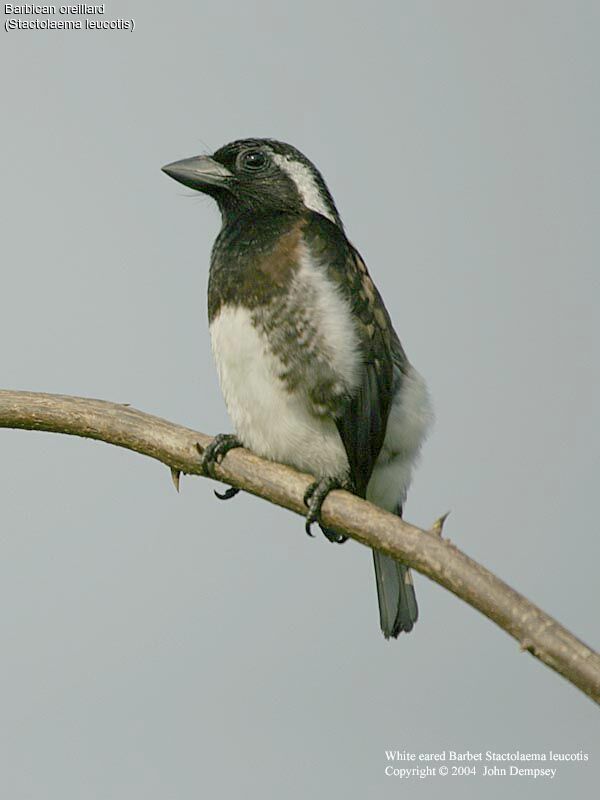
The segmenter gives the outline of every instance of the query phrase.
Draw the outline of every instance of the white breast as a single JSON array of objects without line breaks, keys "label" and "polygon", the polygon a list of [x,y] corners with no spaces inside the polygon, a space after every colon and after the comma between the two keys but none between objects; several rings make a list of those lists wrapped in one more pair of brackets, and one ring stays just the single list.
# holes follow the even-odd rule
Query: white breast
[{"label": "white breast", "polygon": [[334,422],[311,414],[302,393],[290,393],[279,377],[283,370],[282,366],[270,351],[265,337],[253,326],[249,310],[241,307],[223,307],[212,322],[210,328],[211,339],[221,387],[231,419],[237,434],[245,446],[260,456],[285,463],[312,474],[321,475],[343,474],[347,467],[346,455]]},{"label": "white breast", "polygon": [[[283,367],[270,350],[266,338],[253,326],[250,311],[241,307],[223,307],[209,328],[222,392],[236,432],[245,446],[262,457],[288,464],[316,476],[343,476],[347,469],[347,459],[337,428],[332,420],[312,414],[302,392],[290,393],[280,378]],[[433,417],[425,383],[417,371],[410,367],[392,403],[384,443],[367,489],[367,498],[380,507],[393,511],[404,503],[421,447]],[[350,350],[341,349],[341,358],[351,360]],[[344,341],[348,348],[348,337]]]}]

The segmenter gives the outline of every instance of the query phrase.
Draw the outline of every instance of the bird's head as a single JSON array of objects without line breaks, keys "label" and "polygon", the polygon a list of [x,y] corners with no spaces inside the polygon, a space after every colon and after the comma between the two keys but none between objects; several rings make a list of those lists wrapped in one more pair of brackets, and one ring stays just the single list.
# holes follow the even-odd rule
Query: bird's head
[{"label": "bird's head", "polygon": [[222,147],[211,156],[198,156],[170,163],[162,168],[165,173],[186,186],[211,196],[216,200],[225,220],[247,213],[257,214],[281,211],[301,214],[308,209],[319,213],[341,227],[343,227],[332,197],[320,172],[302,153],[292,146],[275,140],[254,138],[235,141]]}]

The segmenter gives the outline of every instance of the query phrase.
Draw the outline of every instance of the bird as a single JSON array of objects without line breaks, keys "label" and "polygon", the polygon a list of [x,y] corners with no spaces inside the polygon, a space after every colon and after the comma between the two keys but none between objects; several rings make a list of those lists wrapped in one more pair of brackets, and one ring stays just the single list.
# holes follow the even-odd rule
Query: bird
[{"label": "bird", "polygon": [[[340,487],[400,516],[420,451],[433,419],[427,384],[407,358],[382,299],[359,252],[348,239],[334,199],[319,169],[293,145],[269,138],[245,138],[223,145],[210,156],[201,155],[172,162],[161,168],[166,175],[216,201],[223,223],[212,249],[208,283],[208,318],[212,350],[222,391],[235,434],[219,434],[204,452],[203,467],[209,473],[231,448],[243,446],[263,458],[283,463],[316,477],[305,495],[307,533],[316,521],[329,541],[342,543],[347,538],[320,523],[321,505],[329,492]],[[419,614],[410,568],[388,555],[373,549],[381,632],[388,639],[412,630]],[[221,496],[228,499],[238,492],[232,487]]]}]

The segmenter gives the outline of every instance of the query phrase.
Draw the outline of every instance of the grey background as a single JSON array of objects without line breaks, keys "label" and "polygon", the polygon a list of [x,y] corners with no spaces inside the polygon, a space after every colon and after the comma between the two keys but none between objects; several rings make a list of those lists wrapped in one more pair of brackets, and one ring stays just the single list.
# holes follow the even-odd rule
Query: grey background
[{"label": "grey background", "polygon": [[[161,175],[160,165],[248,135],[274,136],[295,143],[325,174],[352,238],[370,267],[412,360],[428,380],[438,415],[406,508],[407,519],[426,526],[450,507],[447,535],[591,644],[598,646],[599,301],[599,5],[595,2],[314,2],[190,3],[108,2],[106,17],[135,17],[135,33],[2,32],[1,208],[3,249],[0,312],[1,386],[118,400],[211,433],[230,429],[209,350],[205,304],[209,250],[220,225],[215,207]],[[389,644],[379,635],[371,557],[356,543],[340,548],[304,536],[300,519],[246,495],[221,506],[208,481],[186,478],[178,497],[165,467],[111,446],[53,435],[0,430],[0,705],[1,709],[0,794],[3,798],[395,797],[405,790],[415,797],[563,797],[596,786],[600,755],[597,708],[471,608],[417,575],[421,620],[411,635]],[[468,777],[402,782],[384,776],[386,748],[418,751],[449,749],[589,752],[588,764],[561,765],[554,781]]]}]

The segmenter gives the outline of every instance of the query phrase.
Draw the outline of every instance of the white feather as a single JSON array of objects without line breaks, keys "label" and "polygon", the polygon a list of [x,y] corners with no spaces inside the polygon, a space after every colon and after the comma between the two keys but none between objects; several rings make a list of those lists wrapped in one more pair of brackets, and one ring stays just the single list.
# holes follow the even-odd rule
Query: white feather
[{"label": "white feather", "polygon": [[343,474],[347,461],[340,437],[332,420],[312,414],[305,398],[299,393],[290,393],[280,378],[282,365],[269,349],[266,339],[253,325],[250,312],[243,307],[223,307],[210,326],[212,346],[224,398],[237,434],[245,445],[256,454],[269,459],[286,463],[311,474],[324,475]]},{"label": "white feather", "polygon": [[[333,370],[344,378],[346,385],[351,389],[356,386],[359,379],[360,362],[358,337],[347,301],[342,296],[339,290],[327,277],[323,269],[314,263],[306,246],[302,244],[299,249],[299,270],[293,281],[291,293],[297,292],[298,300],[309,309],[313,326],[319,331],[319,346],[328,349],[330,356],[330,364]],[[295,302],[291,297],[291,306]]]},{"label": "white feather", "polygon": [[321,192],[309,167],[299,161],[287,157],[277,153],[273,153],[272,157],[275,162],[293,181],[306,207],[320,214],[335,223],[336,221],[334,216],[324,200]]},{"label": "white feather", "polygon": [[393,511],[405,502],[413,471],[418,459],[422,444],[433,421],[433,413],[425,381],[411,365],[402,379],[400,389],[394,397],[387,425],[384,443],[367,489],[367,499],[380,507]]}]

